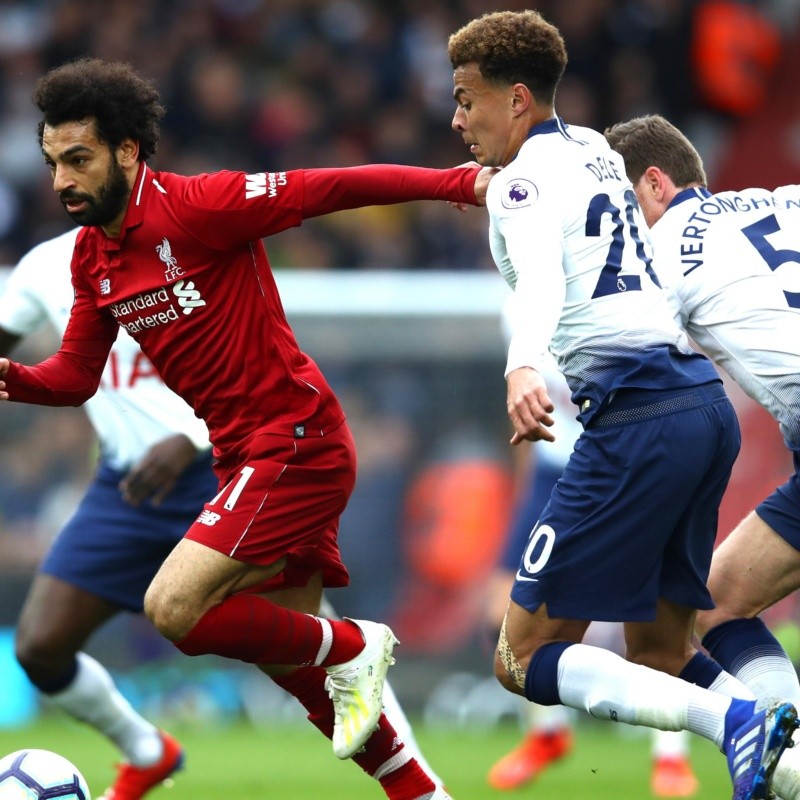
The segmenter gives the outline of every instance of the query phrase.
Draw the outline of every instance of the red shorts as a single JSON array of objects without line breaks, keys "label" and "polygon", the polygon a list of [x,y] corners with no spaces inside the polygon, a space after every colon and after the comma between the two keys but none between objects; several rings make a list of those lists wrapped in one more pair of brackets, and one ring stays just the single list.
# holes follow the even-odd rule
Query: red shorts
[{"label": "red shorts", "polygon": [[221,492],[209,502],[184,536],[241,562],[268,566],[286,556],[287,564],[283,571],[265,584],[259,584],[258,591],[290,586],[304,586],[312,574],[321,570],[325,587],[341,587],[349,584],[349,575],[341,559],[337,541],[339,519],[354,488],[356,471],[355,447],[349,427],[344,423],[327,435],[317,437],[299,438],[270,434],[258,435],[248,447],[241,465],[228,476]]}]

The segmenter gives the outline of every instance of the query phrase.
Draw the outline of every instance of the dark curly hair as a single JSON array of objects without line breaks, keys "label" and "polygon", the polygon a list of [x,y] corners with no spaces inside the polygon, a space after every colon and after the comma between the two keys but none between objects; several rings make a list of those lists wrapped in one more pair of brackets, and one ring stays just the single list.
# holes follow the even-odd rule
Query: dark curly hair
[{"label": "dark curly hair", "polygon": [[37,81],[32,100],[44,115],[38,126],[38,143],[42,144],[44,127],[90,118],[95,118],[99,138],[113,148],[129,137],[139,143],[139,159],[144,160],[155,154],[160,134],[160,122],[165,112],[160,100],[158,91],[152,83],[136,74],[130,64],[119,62],[109,62],[94,58],[82,58],[51,70]]},{"label": "dark curly hair", "polygon": [[563,38],[557,28],[548,22],[537,11],[528,10],[519,12],[506,11],[489,13],[475,19],[451,35],[448,42],[448,54],[453,69],[475,62],[483,78],[490,83],[510,85],[517,83],[525,84],[539,103],[553,104],[556,88],[564,72],[567,62],[567,53]]}]

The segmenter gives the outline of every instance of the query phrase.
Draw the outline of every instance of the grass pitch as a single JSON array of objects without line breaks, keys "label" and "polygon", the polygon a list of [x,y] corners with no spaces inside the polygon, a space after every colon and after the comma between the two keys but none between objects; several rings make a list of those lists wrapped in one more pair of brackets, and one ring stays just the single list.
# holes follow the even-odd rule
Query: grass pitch
[{"label": "grass pitch", "polygon": [[[180,723],[163,725],[183,743],[187,754],[186,769],[178,773],[172,787],[159,787],[148,794],[148,800],[278,800],[379,800],[384,796],[380,788],[355,765],[334,758],[329,743],[309,725],[288,724],[261,728],[244,721],[228,724]],[[649,787],[650,763],[650,736],[589,720],[578,725],[576,745],[571,755],[546,771],[535,783],[514,792],[497,792],[488,787],[484,778],[491,764],[519,741],[519,730],[512,723],[487,731],[461,731],[416,727],[417,738],[430,763],[444,777],[454,800],[484,800],[494,798],[556,798],[560,800],[647,800],[652,797]],[[98,797],[112,778],[116,751],[88,728],[59,715],[47,715],[31,727],[0,730],[0,755],[29,746],[57,751],[74,762],[85,775],[94,797]],[[723,755],[710,743],[694,736],[691,743],[692,759],[701,787],[694,800],[719,800],[730,796],[731,790]]]}]

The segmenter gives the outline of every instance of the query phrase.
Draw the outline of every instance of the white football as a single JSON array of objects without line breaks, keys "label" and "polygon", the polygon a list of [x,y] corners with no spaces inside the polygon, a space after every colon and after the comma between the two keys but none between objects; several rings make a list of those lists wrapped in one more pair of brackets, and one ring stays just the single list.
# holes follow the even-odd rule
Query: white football
[{"label": "white football", "polygon": [[11,753],[0,759],[0,800],[92,800],[85,780],[79,770],[67,759],[53,752],[40,749],[25,749]]}]

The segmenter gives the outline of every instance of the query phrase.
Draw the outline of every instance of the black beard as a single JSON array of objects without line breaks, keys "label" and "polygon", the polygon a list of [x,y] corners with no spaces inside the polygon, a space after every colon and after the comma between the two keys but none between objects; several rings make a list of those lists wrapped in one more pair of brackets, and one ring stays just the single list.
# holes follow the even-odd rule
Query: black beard
[{"label": "black beard", "polygon": [[115,157],[109,169],[106,182],[100,187],[95,196],[68,191],[61,192],[60,198],[63,202],[69,200],[85,200],[88,206],[82,212],[67,212],[74,222],[82,226],[103,226],[109,224],[117,218],[126,206],[130,192],[125,174]]}]

